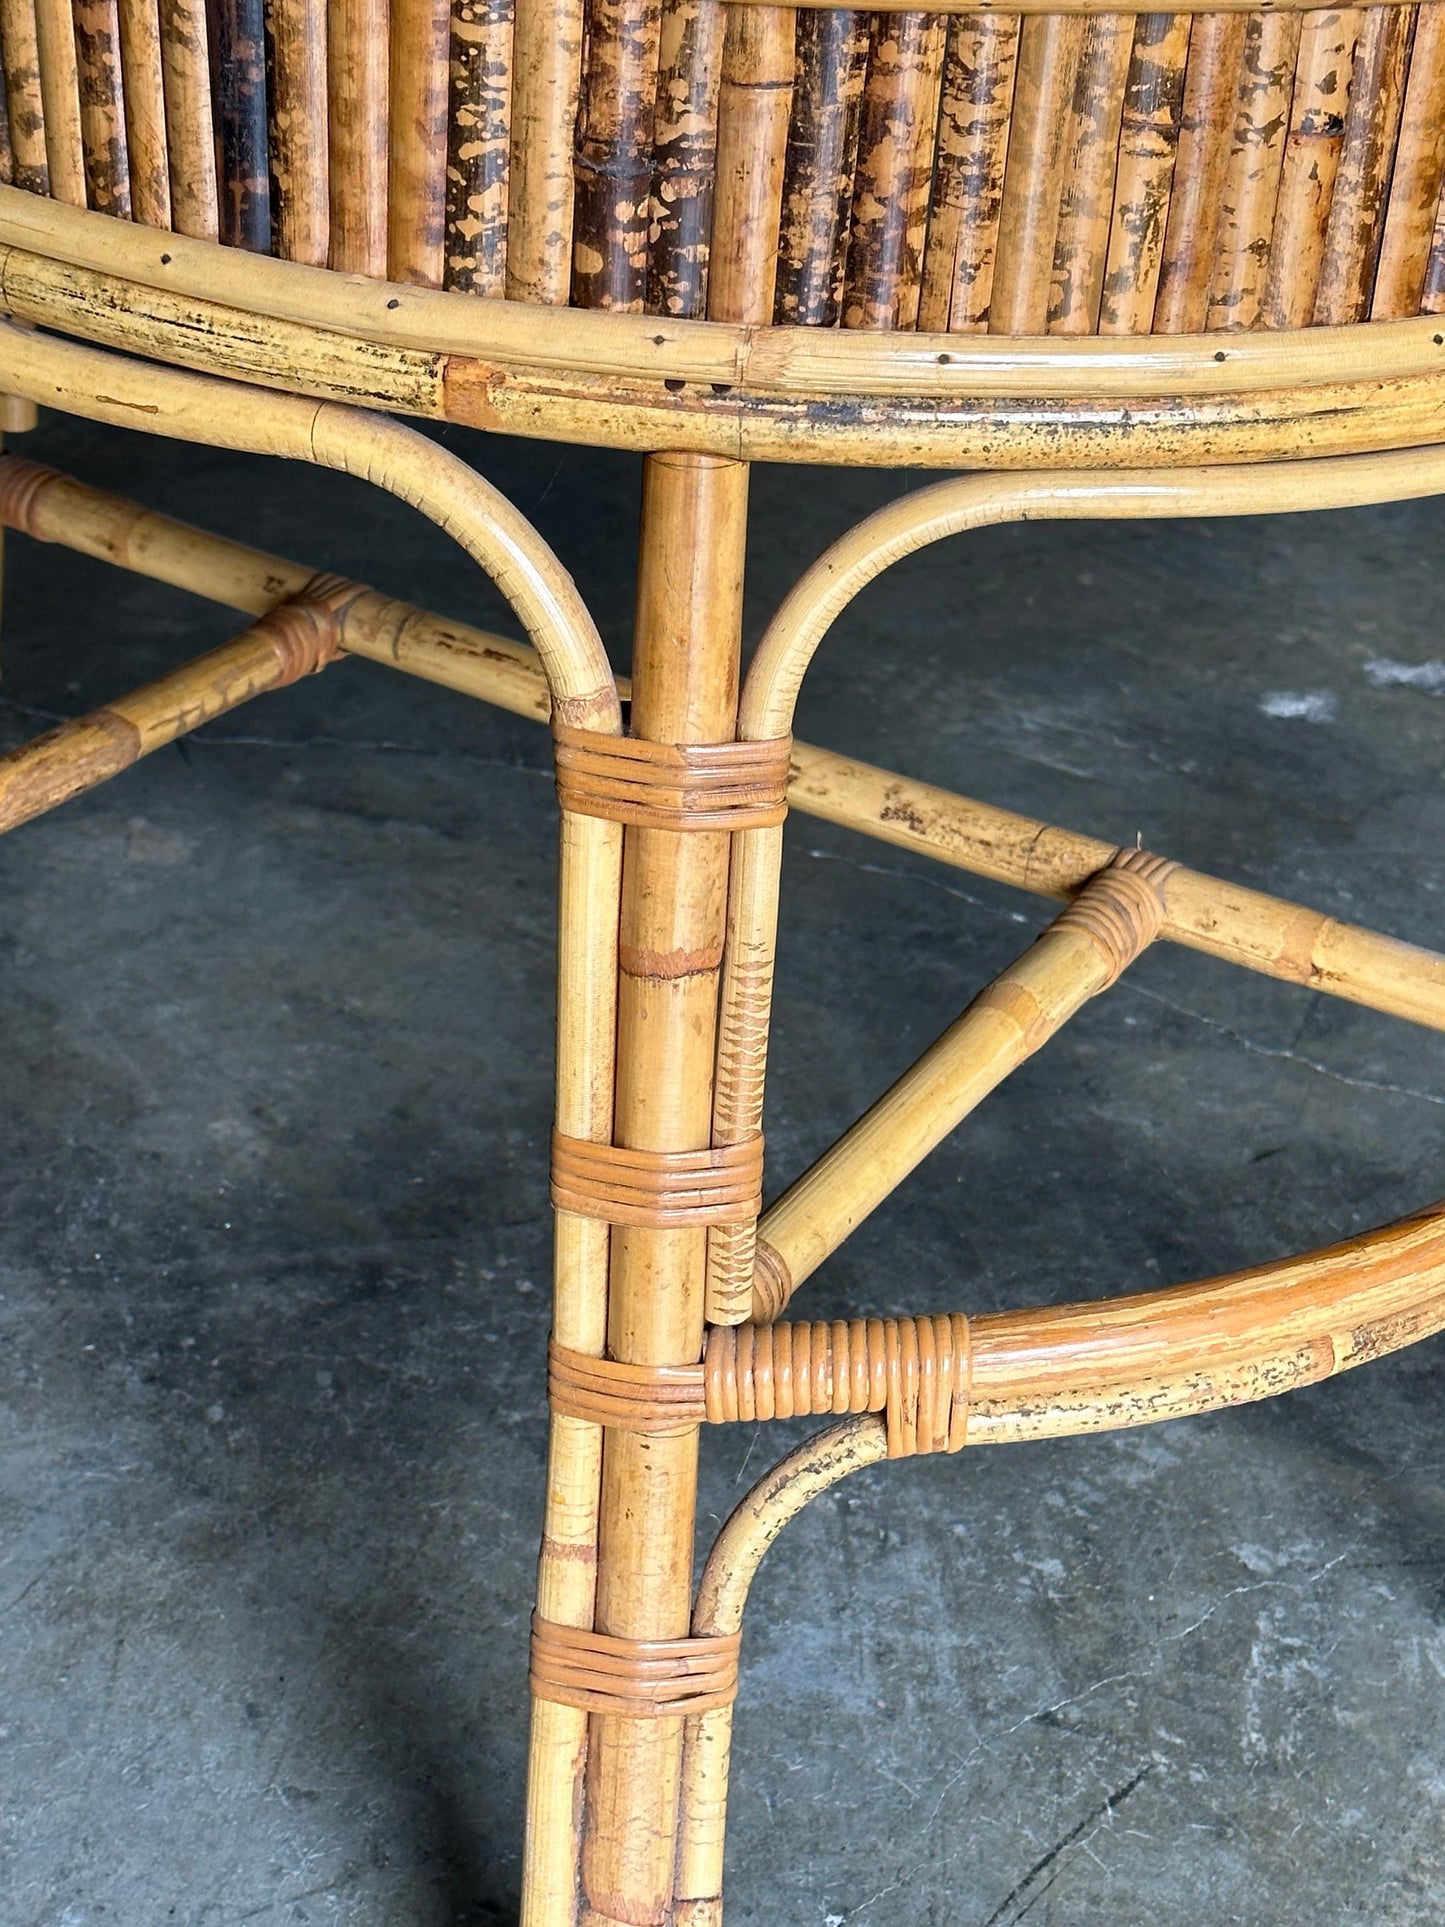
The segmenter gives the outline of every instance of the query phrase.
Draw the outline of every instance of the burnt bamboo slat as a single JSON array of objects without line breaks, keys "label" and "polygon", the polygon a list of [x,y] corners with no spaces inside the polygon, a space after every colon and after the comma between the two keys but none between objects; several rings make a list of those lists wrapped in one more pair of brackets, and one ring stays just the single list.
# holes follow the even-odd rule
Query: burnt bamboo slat
[{"label": "burnt bamboo slat", "polygon": [[1279,195],[1301,22],[1300,15],[1250,16],[1244,42],[1242,75],[1228,167],[1224,178],[1217,261],[1211,285],[1207,325],[1212,330],[1252,329],[1261,323],[1270,268],[1275,211]]},{"label": "burnt bamboo slat", "polygon": [[119,0],[119,18],[126,139],[132,216],[138,223],[166,230],[172,223],[159,0]]},{"label": "burnt bamboo slat", "polygon": [[1426,3],[1419,11],[1410,59],[1408,83],[1370,311],[1373,319],[1392,319],[1420,312],[1437,214],[1445,181],[1445,7]]},{"label": "burnt bamboo slat", "polygon": [[[0,114],[0,185],[14,185],[14,159],[11,145],[7,105],[4,112]],[[0,37],[0,100],[5,100],[4,73],[4,40]]]},{"label": "burnt bamboo slat", "polygon": [[706,314],[724,14],[720,0],[663,0],[660,28],[660,60],[654,115],[648,309],[669,316],[693,318]]},{"label": "burnt bamboo slat", "polygon": [[1445,311],[1445,191],[1442,197],[1435,224],[1420,302],[1422,314],[1437,314]]},{"label": "burnt bamboo slat", "polygon": [[1072,146],[1065,165],[1046,316],[1049,333],[1090,334],[1097,330],[1111,228],[1125,83],[1131,60],[1135,20],[1127,14],[1098,14],[1087,21],[1081,46],[1070,115]]},{"label": "burnt bamboo slat", "polygon": [[1387,9],[1368,11],[1362,24],[1313,317],[1322,326],[1360,321],[1368,315],[1399,126],[1415,18],[1410,12]]},{"label": "burnt bamboo slat", "polygon": [[1192,334],[1204,329],[1208,316],[1210,291],[1223,212],[1223,196],[1230,163],[1248,23],[1241,14],[1211,13],[1196,17],[1192,24],[1174,178],[1153,320],[1154,330],[1167,334]]},{"label": "burnt bamboo slat", "polygon": [[1019,21],[999,12],[964,16],[950,21],[941,92],[939,133],[918,323],[924,331],[986,332],[988,326],[1019,41]]},{"label": "burnt bamboo slat", "polygon": [[444,283],[447,288],[487,296],[500,296],[505,292],[509,215],[510,127],[515,6],[512,0],[455,0],[451,17],[450,83]]},{"label": "burnt bamboo slat", "polygon": [[449,0],[390,0],[390,59],[388,101],[387,278],[441,288],[445,252],[451,20]]},{"label": "burnt bamboo slat", "polygon": [[571,284],[574,195],[573,146],[580,91],[584,31],[583,0],[516,0],[507,280],[507,293],[511,299],[553,305],[567,302]]},{"label": "burnt bamboo slat", "polygon": [[775,318],[781,323],[832,327],[840,317],[858,150],[860,113],[871,38],[867,16],[847,9],[803,14],[797,22],[795,68],[783,183]]},{"label": "burnt bamboo slat", "polygon": [[1071,132],[1069,117],[1084,40],[1083,20],[1049,15],[1025,20],[1020,34],[1017,73],[988,322],[990,334],[1043,334],[1047,322],[1058,219]]},{"label": "burnt bamboo slat", "polygon": [[219,239],[225,244],[257,253],[270,252],[271,220],[264,20],[262,0],[208,0],[208,26],[212,74],[213,114],[216,140]]},{"label": "burnt bamboo slat", "polygon": [[118,0],[74,0],[74,18],[83,150],[88,205],[96,211],[130,219],[131,195],[123,91]]},{"label": "burnt bamboo slat", "polygon": [[648,277],[653,128],[661,22],[661,0],[587,0],[586,24],[588,61],[580,103],[574,168],[576,205],[573,246],[573,299],[577,306],[640,312],[644,309]]},{"label": "burnt bamboo slat", "polygon": [[1345,128],[1356,44],[1363,23],[1360,12],[1345,10],[1304,15],[1285,153],[1275,214],[1263,310],[1265,324],[1278,328],[1299,328],[1312,321]]},{"label": "burnt bamboo slat", "polygon": [[210,85],[209,37],[204,0],[160,0],[163,77],[172,220],[176,232],[201,240],[215,240],[219,233],[216,148]]},{"label": "burnt bamboo slat", "polygon": [[327,83],[329,168],[328,265],[334,269],[382,278],[386,274],[388,230],[388,0],[327,0]]},{"label": "burnt bamboo slat", "polygon": [[34,0],[0,0],[0,43],[4,50],[4,79],[8,134],[14,186],[35,195],[49,195],[49,183],[39,51]]},{"label": "burnt bamboo slat", "polygon": [[729,9],[725,30],[720,87],[717,177],[712,240],[710,245],[708,313],[711,319],[748,323],[769,321],[775,307],[785,156],[795,71],[795,14],[791,8]]},{"label": "burnt bamboo slat", "polygon": [[270,57],[268,68],[269,146],[273,251],[283,259],[320,267],[328,263],[329,194],[326,0],[265,0],[265,27]]},{"label": "burnt bamboo slat", "polygon": [[843,327],[858,329],[912,329],[917,323],[945,38],[943,23],[935,16],[913,12],[878,16],[874,23],[860,111],[858,147],[841,318]]},{"label": "burnt bamboo slat", "polygon": [[1190,15],[1158,13],[1140,16],[1135,25],[1130,65],[1122,106],[1120,140],[1106,261],[1097,326],[1102,334],[1145,334],[1153,325],[1180,133],[1185,72],[1191,35]]}]

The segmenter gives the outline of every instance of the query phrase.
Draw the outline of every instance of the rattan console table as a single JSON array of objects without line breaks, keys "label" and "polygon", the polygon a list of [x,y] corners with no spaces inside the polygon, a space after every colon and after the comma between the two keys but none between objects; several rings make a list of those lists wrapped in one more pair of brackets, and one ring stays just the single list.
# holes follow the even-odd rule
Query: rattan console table
[{"label": "rattan console table", "polygon": [[[752,1572],[787,1519],[850,1469],[887,1457],[1147,1423],[1280,1393],[1412,1342],[1445,1325],[1445,1205],[1330,1249],[1147,1295],[1019,1312],[807,1323],[782,1316],[809,1275],[969,1111],[1152,942],[1169,941],[1424,1025],[1445,1029],[1445,959],[1274,898],[795,743],[793,703],[816,650],[849,600],[897,559],[943,537],[1007,520],[1275,513],[1445,493],[1445,3],[1151,13],[1022,0],[998,11],[790,8],[707,0],[0,0],[0,388],[7,431],[24,431],[36,403],[145,432],[321,464],[362,476],[438,521],[501,587],[530,648],[183,525],[9,453],[0,457],[3,524],[213,597],[249,620],[235,641],[0,758],[0,830],[18,826],[239,703],[355,652],[552,724],[561,815],[552,1438],[532,1651],[533,1712],[523,1915],[528,1927],[717,1927],[739,1631]],[[1059,917],[837,1144],[761,1213],[763,1092],[783,818],[789,806],[1063,902]],[[399,418],[408,416],[646,454],[633,683],[618,688],[586,606],[535,530],[480,475]],[[865,519],[799,576],[741,679],[738,640],[750,461],[962,469]],[[703,1426],[815,1413],[829,1424],[770,1471],[722,1530],[692,1591],[696,1467]]]}]

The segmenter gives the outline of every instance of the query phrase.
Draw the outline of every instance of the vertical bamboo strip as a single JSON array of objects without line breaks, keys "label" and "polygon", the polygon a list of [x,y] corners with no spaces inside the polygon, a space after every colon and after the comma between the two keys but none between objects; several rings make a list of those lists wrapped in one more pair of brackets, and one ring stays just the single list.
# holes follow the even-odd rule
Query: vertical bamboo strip
[{"label": "vertical bamboo strip", "polygon": [[1050,333],[1079,334],[1096,332],[1111,228],[1124,92],[1132,54],[1134,18],[1124,14],[1098,14],[1087,19],[1074,89],[1070,151],[1063,180],[1052,267],[1047,326]]},{"label": "vertical bamboo strip", "polygon": [[793,9],[750,5],[729,7],[725,28],[719,110],[717,181],[709,265],[708,314],[716,320],[768,322],[774,311],[784,166],[795,66],[795,15]]},{"label": "vertical bamboo strip", "polygon": [[[710,1143],[716,1019],[729,852],[726,833],[629,828],[625,832],[619,971],[615,1138],[622,1145],[660,1149],[697,1149]],[[694,742],[728,739],[735,731],[747,478],[745,466],[703,456],[651,456],[647,462],[632,693],[632,731],[649,741]],[[596,1623],[603,1632],[635,1638],[678,1638],[689,1628],[698,1428],[651,1436],[610,1428],[604,1442]],[[663,1922],[671,1917],[682,1744],[682,1720],[599,1716],[591,1722],[582,1885],[591,1923]],[[632,1363],[691,1363],[701,1356],[706,1230],[617,1226],[613,1232],[607,1344],[612,1357]]]},{"label": "vertical bamboo strip", "polygon": [[270,51],[269,88],[273,250],[283,259],[325,267],[328,257],[329,213],[326,0],[265,0],[265,21]]},{"label": "vertical bamboo strip", "polygon": [[119,0],[119,18],[132,218],[142,224],[164,230],[171,227],[171,202],[160,25],[158,0]]},{"label": "vertical bamboo strip", "polygon": [[93,210],[128,219],[132,212],[123,95],[118,0],[73,0],[83,153],[88,203]]},{"label": "vertical bamboo strip", "polygon": [[579,96],[583,37],[583,0],[516,0],[506,284],[508,298],[551,304],[565,304],[570,294],[574,208],[573,143]]},{"label": "vertical bamboo strip", "polygon": [[851,228],[841,322],[848,328],[914,328],[917,322],[928,208],[936,142],[946,23],[940,16],[913,12],[876,15],[862,102]]},{"label": "vertical bamboo strip", "polygon": [[1149,333],[1153,322],[1178,146],[1191,23],[1189,15],[1158,13],[1140,16],[1136,22],[1130,69],[1125,92],[1108,251],[1099,318],[1099,331],[1107,335]]},{"label": "vertical bamboo strip", "polygon": [[1437,211],[1445,181],[1445,6],[1427,3],[1419,8],[1400,133],[1370,313],[1373,319],[1394,319],[1419,312]]},{"label": "vertical bamboo strip", "polygon": [[511,94],[515,0],[454,0],[451,24],[449,131],[448,135],[445,282],[448,288],[489,296],[501,296],[506,282]]},{"label": "vertical bamboo strip", "polygon": [[1077,16],[1029,16],[1022,25],[989,318],[989,332],[1010,335],[1042,334],[1047,321],[1054,251],[1070,127],[1070,113],[1086,22]]},{"label": "vertical bamboo strip", "polygon": [[[0,184],[14,185],[14,159],[11,145],[7,107],[0,115]],[[5,100],[4,83],[4,65],[5,49],[3,35],[0,35],[0,100]]]},{"label": "vertical bamboo strip", "polygon": [[794,82],[784,170],[775,316],[778,323],[835,326],[839,320],[857,158],[860,111],[871,37],[867,16],[847,9],[801,10],[797,22]]},{"label": "vertical bamboo strip", "polygon": [[50,191],[53,197],[74,206],[86,207],[87,196],[80,111],[77,50],[71,0],[34,0]]},{"label": "vertical bamboo strip", "polygon": [[1251,16],[1246,33],[1242,80],[1229,167],[1224,186],[1218,257],[1211,288],[1207,326],[1212,330],[1252,329],[1261,323],[1300,30],[1299,14]]},{"label": "vertical bamboo strip", "polygon": [[1363,320],[1369,311],[1398,134],[1414,20],[1409,8],[1370,9],[1360,35],[1340,161],[1324,247],[1324,255],[1313,319],[1320,324],[1344,324]]},{"label": "vertical bamboo strip", "polygon": [[941,91],[938,148],[928,228],[918,324],[925,331],[981,332],[987,330],[1012,110],[1019,37],[1019,17],[996,13],[981,13],[951,18]]},{"label": "vertical bamboo strip", "polygon": [[262,0],[209,0],[208,21],[212,75],[213,114],[216,134],[219,237],[222,243],[268,254],[271,244],[270,176],[268,158],[264,20]]},{"label": "vertical bamboo strip", "polygon": [[1430,314],[1445,313],[1445,191],[1442,196],[1437,214],[1420,306],[1421,312]]},{"label": "vertical bamboo strip", "polygon": [[1202,330],[1206,322],[1225,183],[1229,165],[1248,21],[1244,15],[1216,13],[1196,16],[1192,25],[1178,148],[1153,326],[1158,333],[1193,333]]},{"label": "vertical bamboo strip", "polygon": [[660,0],[586,0],[587,52],[580,106],[575,160],[576,206],[573,242],[573,300],[577,306],[636,312],[644,307],[647,280],[653,133],[661,16]]},{"label": "vertical bamboo strip", "polygon": [[327,39],[329,178],[329,264],[332,268],[383,278],[387,267],[388,95],[388,0],[328,0]]},{"label": "vertical bamboo strip", "polygon": [[176,231],[195,238],[215,240],[218,233],[216,158],[210,88],[210,69],[204,0],[160,0],[161,36],[172,224]]},{"label": "vertical bamboo strip", "polygon": [[1358,11],[1311,12],[1303,18],[1287,140],[1275,217],[1263,311],[1267,327],[1296,328],[1308,325],[1313,313],[1339,157],[1343,143],[1355,44],[1362,22]]},{"label": "vertical bamboo strip", "polygon": [[450,27],[450,0],[390,0],[389,132],[387,277],[393,281],[442,286],[446,218]]},{"label": "vertical bamboo strip", "polygon": [[0,0],[0,38],[5,50],[5,95],[14,185],[29,192],[45,195],[50,192],[34,0]]},{"label": "vertical bamboo strip", "polygon": [[722,0],[663,0],[653,150],[651,245],[647,305],[651,311],[694,319],[705,314],[717,144],[717,120],[724,19]]}]

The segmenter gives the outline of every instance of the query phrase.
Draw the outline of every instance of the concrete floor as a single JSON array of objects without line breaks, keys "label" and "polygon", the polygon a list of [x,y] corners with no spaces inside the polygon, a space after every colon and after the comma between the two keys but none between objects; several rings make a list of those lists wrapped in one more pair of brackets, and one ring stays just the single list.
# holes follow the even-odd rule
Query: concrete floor
[{"label": "concrete floor", "polygon": [[[0,1513],[0,1921],[7,1927],[467,1926],[515,1917],[525,1729],[525,1637],[542,1477],[554,808],[544,735],[533,726],[357,662],[244,711],[3,843],[0,934],[4,1444]],[[1429,1344],[1288,1400],[1153,1430],[875,1469],[829,1495],[787,1533],[759,1578],[745,1651],[730,1858],[730,1927],[1108,1927],[1437,1922],[1445,1916],[1445,1391]],[[937,548],[868,594],[826,646],[802,705],[801,734],[1058,822],[1149,847],[1429,944],[1442,944],[1445,504],[1266,522],[1013,527]],[[1161,947],[998,1094],[808,1288],[811,1314],[1025,1304],[1173,1282],[1337,1237],[1432,1200],[1445,1144],[1445,1039]],[[1047,912],[1036,902],[797,818],[790,828],[769,1138],[771,1188],[797,1172],[1028,939]],[[496,598],[436,532],[358,483],[49,419],[27,448],[101,484],[479,622],[502,622]],[[231,633],[226,612],[15,538],[8,561],[2,740],[12,743]],[[639,469],[631,459],[453,437],[554,541],[624,661]],[[904,477],[758,473],[752,633],[800,566]],[[798,1428],[706,1437],[703,1514],[720,1517]]]}]

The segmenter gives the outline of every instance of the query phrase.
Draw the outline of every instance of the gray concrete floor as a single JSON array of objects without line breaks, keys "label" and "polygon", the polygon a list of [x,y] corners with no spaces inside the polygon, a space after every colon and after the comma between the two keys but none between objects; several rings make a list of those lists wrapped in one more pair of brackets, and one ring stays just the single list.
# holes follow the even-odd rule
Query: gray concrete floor
[{"label": "gray concrete floor", "polygon": [[[0,1271],[4,1383],[0,1558],[0,1922],[9,1927],[458,1926],[515,1916],[525,1728],[525,1637],[543,1463],[554,800],[537,728],[357,662],[221,722],[0,848]],[[738,1724],[729,1900],[732,1927],[1198,1927],[1198,1923],[1429,1923],[1445,1918],[1445,1395],[1433,1343],[1288,1400],[1153,1430],[875,1469],[817,1504],[772,1553],[755,1591]],[[808,738],[1330,909],[1424,943],[1445,943],[1441,875],[1445,504],[1276,521],[1004,529],[915,558],[865,597],[825,647],[801,711]],[[1432,1200],[1445,1143],[1445,1039],[1162,948],[998,1093],[808,1289],[812,1313],[1011,1305],[1138,1289],[1321,1243]],[[797,818],[790,828],[769,1140],[772,1189],[797,1172],[1027,940],[1047,912],[1036,902]],[[483,623],[505,620],[493,594],[434,530],[356,483],[48,419],[29,450],[156,505]],[[11,743],[231,633],[226,612],[16,538],[9,553],[0,733]],[[453,436],[557,545],[624,662],[639,470],[631,460]],[[751,631],[818,548],[905,477],[758,473]],[[704,1518],[720,1517],[797,1429],[705,1439]]]}]

